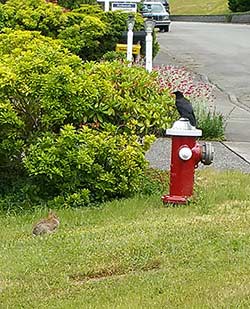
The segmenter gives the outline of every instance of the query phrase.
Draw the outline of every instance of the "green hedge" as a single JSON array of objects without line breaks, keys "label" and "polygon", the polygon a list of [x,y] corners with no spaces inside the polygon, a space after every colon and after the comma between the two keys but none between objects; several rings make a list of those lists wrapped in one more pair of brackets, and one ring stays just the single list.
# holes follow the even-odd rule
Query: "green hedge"
[{"label": "green hedge", "polygon": [[[8,30],[0,35],[0,100],[1,104],[0,121],[0,144],[1,178],[5,180],[0,185],[0,193],[9,206],[0,207],[15,207],[30,199],[28,205],[43,201],[63,199],[66,204],[90,203],[117,197],[126,196],[139,188],[139,183],[146,164],[144,153],[152,140],[148,135],[161,132],[171,124],[173,111],[173,101],[167,90],[161,89],[156,78],[156,73],[149,74],[143,67],[130,67],[120,62],[83,63],[79,57],[70,53],[59,40],[43,36],[36,31]],[[17,188],[14,193],[12,188]]]},{"label": "green hedge", "polygon": [[98,2],[95,0],[58,0],[58,3],[59,5],[68,9],[74,9],[78,8],[83,4],[87,4],[94,5]]},{"label": "green hedge", "polygon": [[[99,60],[106,52],[114,50],[116,45],[120,40],[123,31],[126,31],[127,27],[126,23],[129,14],[117,11],[104,12],[98,4],[90,5],[86,4],[74,10],[66,12],[59,5],[55,5],[51,3],[47,3],[43,0],[8,0],[6,4],[0,5],[0,29],[9,28],[19,30],[39,31],[45,36],[60,39],[64,46],[84,60]],[[140,30],[144,28],[143,23],[143,17],[139,14],[135,14],[136,18],[135,30]],[[154,55],[158,53],[159,47],[155,37],[154,40]]]},{"label": "green hedge", "polygon": [[107,131],[100,132],[85,126],[81,129],[77,130],[71,125],[66,125],[61,129],[59,134],[52,134],[48,132],[31,145],[24,160],[24,164],[29,174],[33,181],[40,189],[40,191],[45,192],[51,196],[62,196],[67,199],[77,195],[84,196],[81,202],[83,206],[87,205],[91,202],[104,201],[113,198],[125,197],[130,195],[139,190],[144,170],[147,164],[144,155],[147,148],[139,143],[135,135],[120,134],[114,135]]}]

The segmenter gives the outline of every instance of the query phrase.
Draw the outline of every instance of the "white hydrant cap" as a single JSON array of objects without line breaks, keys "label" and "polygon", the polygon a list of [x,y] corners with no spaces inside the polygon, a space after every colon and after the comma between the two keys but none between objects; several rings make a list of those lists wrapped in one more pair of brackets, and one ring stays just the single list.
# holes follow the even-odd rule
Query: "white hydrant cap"
[{"label": "white hydrant cap", "polygon": [[188,160],[192,157],[192,153],[191,149],[187,147],[184,147],[180,149],[179,152],[179,156],[182,160],[186,161]]},{"label": "white hydrant cap", "polygon": [[202,136],[202,130],[196,128],[192,126],[187,118],[180,118],[179,120],[175,121],[172,127],[172,128],[166,130],[166,134],[168,135],[175,136],[184,136],[197,137]]}]

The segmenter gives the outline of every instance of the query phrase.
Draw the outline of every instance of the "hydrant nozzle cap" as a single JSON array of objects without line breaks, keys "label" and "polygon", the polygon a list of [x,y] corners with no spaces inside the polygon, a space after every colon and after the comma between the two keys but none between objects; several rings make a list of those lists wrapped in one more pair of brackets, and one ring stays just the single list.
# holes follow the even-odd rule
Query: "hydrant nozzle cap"
[{"label": "hydrant nozzle cap", "polygon": [[202,136],[202,130],[197,129],[191,125],[188,119],[184,118],[180,118],[179,120],[175,121],[172,127],[172,128],[166,130],[166,134],[168,135],[177,136],[190,136],[195,137]]},{"label": "hydrant nozzle cap", "polygon": [[186,161],[190,159],[192,156],[192,151],[191,149],[187,147],[184,147],[180,149],[179,152],[179,156],[182,160]]}]

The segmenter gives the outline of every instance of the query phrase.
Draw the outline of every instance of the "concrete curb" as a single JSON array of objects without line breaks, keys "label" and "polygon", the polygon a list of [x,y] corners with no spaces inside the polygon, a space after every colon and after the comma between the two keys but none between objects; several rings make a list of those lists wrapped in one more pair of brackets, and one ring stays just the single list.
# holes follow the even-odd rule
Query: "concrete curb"
[{"label": "concrete curb", "polygon": [[250,24],[250,14],[248,13],[246,14],[235,14],[215,15],[170,15],[171,21],[196,22],[200,22],[223,23],[233,23]]}]

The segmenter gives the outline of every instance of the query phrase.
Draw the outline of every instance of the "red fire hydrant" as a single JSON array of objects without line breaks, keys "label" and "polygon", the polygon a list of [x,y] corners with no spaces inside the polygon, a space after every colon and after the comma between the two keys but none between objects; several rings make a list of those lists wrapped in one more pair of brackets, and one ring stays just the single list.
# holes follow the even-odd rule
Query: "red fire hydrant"
[{"label": "red fire hydrant", "polygon": [[171,168],[170,169],[170,194],[161,196],[163,203],[178,204],[186,204],[188,200],[193,194],[194,179],[195,169],[201,161],[204,165],[208,165],[212,163],[214,150],[211,143],[200,143],[196,141],[196,138],[202,136],[202,131],[192,126],[187,118],[181,118],[173,124],[172,128],[167,130],[167,135],[172,136]]}]

